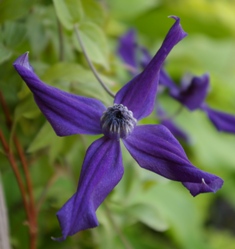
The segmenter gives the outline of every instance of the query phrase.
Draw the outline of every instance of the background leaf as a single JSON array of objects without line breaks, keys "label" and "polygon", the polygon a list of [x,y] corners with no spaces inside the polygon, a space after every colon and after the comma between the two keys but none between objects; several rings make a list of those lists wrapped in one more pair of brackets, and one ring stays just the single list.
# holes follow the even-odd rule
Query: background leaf
[{"label": "background leaf", "polygon": [[[89,22],[81,22],[83,23],[79,24],[79,29],[82,41],[84,45],[90,59],[94,62],[100,64],[106,68],[107,69],[109,68],[108,61],[108,55],[109,51],[107,41],[105,35],[101,29],[95,23]],[[78,50],[81,51],[81,49],[76,37],[75,35],[74,38],[74,42]]]},{"label": "background leaf", "polygon": [[53,1],[57,15],[60,21],[66,29],[71,30],[73,29],[73,25],[81,20],[83,13],[82,6],[80,0],[53,0]]}]

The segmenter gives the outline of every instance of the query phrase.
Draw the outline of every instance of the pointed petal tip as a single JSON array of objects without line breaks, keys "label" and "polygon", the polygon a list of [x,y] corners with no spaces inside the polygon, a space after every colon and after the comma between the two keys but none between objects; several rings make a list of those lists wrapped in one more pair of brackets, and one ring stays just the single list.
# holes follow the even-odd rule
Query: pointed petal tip
[{"label": "pointed petal tip", "polygon": [[217,177],[214,180],[209,183],[206,183],[204,179],[202,177],[202,182],[200,183],[183,183],[183,184],[189,191],[193,197],[195,197],[200,194],[205,193],[216,193],[218,190],[222,188],[224,181],[219,177],[215,176],[213,177]]},{"label": "pointed petal tip", "polygon": [[30,64],[29,65],[29,61],[28,54],[29,56],[29,51],[26,52],[17,58],[13,64],[13,65],[17,70],[17,66],[19,65],[24,67],[30,70],[31,72],[32,70],[32,68]]},{"label": "pointed petal tip", "polygon": [[172,18],[176,20],[176,21],[179,20],[180,20],[180,18],[174,15],[169,15],[168,18]]},{"label": "pointed petal tip", "polygon": [[180,20],[182,20],[177,16],[173,15],[169,15],[168,18],[173,18],[175,21],[175,25],[180,25],[181,29],[181,33],[182,31],[181,35],[181,39],[182,39],[188,35],[182,28],[180,24]]},{"label": "pointed petal tip", "polygon": [[72,196],[56,214],[62,231],[62,237],[55,240],[61,241],[81,231],[97,227],[99,223],[96,215],[96,211],[106,197],[108,195],[121,179],[124,171],[122,161],[120,143],[113,140],[103,137],[92,143],[92,144],[88,149],[84,160],[76,193]]},{"label": "pointed petal tip", "polygon": [[22,64],[26,61],[28,61],[28,57],[29,51],[26,52],[17,58],[13,64],[13,65],[18,64]]},{"label": "pointed petal tip", "polygon": [[187,35],[183,29],[179,22],[180,20],[177,16],[172,16],[176,21],[171,27],[166,36],[160,48],[152,59],[145,68],[144,71],[135,77],[123,87],[118,91],[115,97],[115,103],[124,105],[133,112],[135,119],[139,120],[149,115],[153,111],[158,85],[160,70],[166,58],[175,45],[183,39]]},{"label": "pointed petal tip", "polygon": [[29,62],[28,56],[29,52],[26,52],[16,59],[13,65],[16,70],[21,77],[25,82],[33,94],[36,102],[41,111],[50,123],[58,136],[67,136],[77,134],[101,134],[102,132],[100,125],[100,118],[102,114],[106,109],[102,102],[98,100],[68,93],[57,88],[47,85],[42,81],[39,78],[33,69]]}]

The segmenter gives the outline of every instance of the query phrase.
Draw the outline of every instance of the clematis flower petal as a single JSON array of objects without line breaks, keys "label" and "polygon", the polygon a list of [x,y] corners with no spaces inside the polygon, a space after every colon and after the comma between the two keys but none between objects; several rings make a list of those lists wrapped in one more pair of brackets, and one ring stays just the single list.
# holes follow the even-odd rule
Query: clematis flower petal
[{"label": "clematis flower petal", "polygon": [[208,106],[204,103],[201,107],[201,108],[207,115],[210,120],[214,125],[218,131],[221,131],[231,133],[235,133],[235,115],[230,114],[213,109]]},{"label": "clematis flower petal", "polygon": [[214,192],[214,193],[222,187],[223,181],[221,179],[214,175],[210,175],[211,179],[211,181],[208,185],[203,178],[201,184],[196,183],[184,182],[183,183],[183,184],[190,192],[193,196],[195,196],[201,193]]},{"label": "clematis flower petal", "polygon": [[171,89],[170,91],[170,95],[177,100],[182,104],[192,111],[199,108],[201,106],[205,99],[207,95],[209,88],[209,74],[205,74],[199,77],[192,77],[191,76],[189,80],[185,79],[181,87],[177,90],[179,91]]},{"label": "clematis flower petal", "polygon": [[152,111],[154,107],[155,99],[156,95],[160,69],[165,59],[174,46],[187,35],[183,30],[180,24],[180,18],[172,16],[176,21],[168,33],[161,47],[142,73],[138,75],[128,83],[116,94],[114,103],[126,105],[129,110],[133,112],[135,118],[138,120],[149,115]]},{"label": "clematis flower petal", "polygon": [[[141,167],[147,169],[156,173],[169,179],[186,183],[185,186],[194,195],[205,192],[215,192],[222,186],[223,180],[216,176],[198,169],[190,163],[183,149],[179,143],[170,132],[167,128],[161,125],[144,125],[142,126],[137,126],[129,137],[123,140],[125,146],[133,157]],[[206,185],[209,188],[202,188]],[[194,183],[189,185],[188,183]]]},{"label": "clematis flower petal", "polygon": [[137,65],[136,50],[137,46],[136,41],[136,33],[134,29],[130,29],[127,33],[122,36],[119,41],[119,46],[117,52],[120,57],[127,65],[131,67],[137,71]]},{"label": "clematis flower petal", "polygon": [[36,102],[40,109],[52,126],[58,136],[66,136],[74,134],[101,134],[100,118],[102,114],[107,108],[98,100],[90,98],[79,96],[65,92],[54,87],[44,84],[38,77],[34,72],[28,61],[28,53],[25,53],[16,60],[13,65],[19,74],[26,83],[33,94]]},{"label": "clematis flower petal", "polygon": [[96,210],[110,192],[122,178],[123,172],[123,168],[121,154],[120,144],[117,140],[112,140],[102,137],[94,142],[88,149],[83,164],[77,191],[65,204],[57,213],[57,217],[61,226],[63,237],[56,240],[64,240],[67,236],[71,236],[79,231],[99,226],[95,212]]}]

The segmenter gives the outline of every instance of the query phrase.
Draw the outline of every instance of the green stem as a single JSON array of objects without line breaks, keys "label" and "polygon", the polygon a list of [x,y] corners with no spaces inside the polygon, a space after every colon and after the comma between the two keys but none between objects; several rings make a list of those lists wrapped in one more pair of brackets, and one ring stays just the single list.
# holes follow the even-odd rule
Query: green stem
[{"label": "green stem", "polygon": [[98,81],[104,89],[110,96],[114,98],[115,96],[108,88],[102,80],[99,75],[91,61],[87,53],[84,45],[81,38],[79,31],[79,29],[77,24],[75,24],[74,27],[75,33],[81,48],[83,52],[88,64],[94,75]]}]

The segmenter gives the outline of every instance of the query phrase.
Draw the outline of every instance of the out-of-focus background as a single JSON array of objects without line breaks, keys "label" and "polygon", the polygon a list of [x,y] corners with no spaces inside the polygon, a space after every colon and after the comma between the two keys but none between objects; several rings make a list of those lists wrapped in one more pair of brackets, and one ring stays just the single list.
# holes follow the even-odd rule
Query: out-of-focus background
[{"label": "out-of-focus background", "polygon": [[[72,29],[72,22],[80,23],[81,34],[91,59],[107,85],[115,92],[131,79],[131,75],[116,53],[119,39],[129,28],[135,28],[138,36],[138,42],[149,50],[151,54],[155,54],[173,22],[168,16],[175,15],[180,17],[182,26],[189,35],[176,46],[167,58],[165,66],[167,71],[177,83],[186,72],[198,75],[209,73],[211,86],[206,102],[212,107],[235,115],[235,2],[231,0],[128,0],[80,0],[0,0],[0,89],[5,107],[1,104],[0,115],[0,128],[22,178],[23,184],[26,183],[22,160],[15,144],[19,143],[27,162],[34,200],[34,205],[38,215],[34,224],[37,229],[36,238],[37,246],[30,244],[29,225],[18,184],[5,150],[3,144],[0,145],[0,181],[4,196],[0,195],[0,240],[8,243],[6,220],[9,222],[9,241],[11,248],[20,249],[34,248],[99,249],[121,248],[132,249],[235,249],[235,134],[219,133],[210,122],[203,112],[198,111],[190,112],[184,108],[173,120],[190,136],[191,144],[182,143],[187,154],[192,163],[201,169],[217,175],[224,179],[224,186],[215,194],[202,194],[194,198],[180,183],[170,181],[140,168],[123,148],[123,157],[125,172],[122,180],[96,212],[101,226],[94,229],[81,232],[61,243],[53,241],[51,237],[60,237],[61,233],[55,214],[75,191],[81,167],[86,150],[95,137],[82,135],[59,138],[54,132],[35,104],[31,93],[11,65],[17,57],[29,50],[30,61],[35,71],[44,82],[69,92],[100,99],[108,106],[112,104],[112,100],[97,82],[88,67]],[[179,104],[168,96],[166,91],[159,98],[161,103],[171,116],[179,109]],[[159,123],[155,113],[142,122]]]}]

